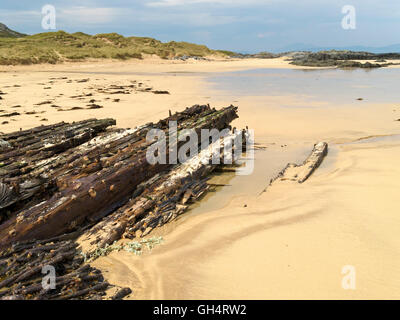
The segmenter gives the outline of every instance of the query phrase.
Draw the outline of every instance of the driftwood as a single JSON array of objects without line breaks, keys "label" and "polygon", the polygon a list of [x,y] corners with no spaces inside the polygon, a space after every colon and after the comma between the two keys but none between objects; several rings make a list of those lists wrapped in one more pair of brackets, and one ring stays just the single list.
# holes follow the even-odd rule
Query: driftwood
[{"label": "driftwood", "polygon": [[115,120],[111,119],[100,120],[92,119],[71,124],[61,123],[49,126],[43,126],[29,130],[21,131],[0,136],[1,143],[0,158],[0,213],[4,213],[7,208],[19,202],[25,201],[39,192],[45,192],[48,187],[52,185],[51,174],[51,169],[60,164],[64,156],[59,154],[69,150],[88,141],[103,131],[108,127],[115,124]]},{"label": "driftwood", "polygon": [[[0,225],[0,247],[4,247],[13,242],[34,239],[44,239],[75,230],[76,228],[84,225],[93,224],[122,206],[134,196],[138,186],[158,174],[168,171],[172,165],[168,164],[149,164],[146,158],[146,152],[152,142],[146,141],[145,136],[149,129],[154,128],[164,130],[168,138],[168,128],[169,121],[174,120],[178,121],[178,133],[187,128],[195,129],[198,133],[204,128],[221,130],[229,127],[229,123],[237,117],[236,107],[231,106],[217,111],[207,106],[196,105],[182,112],[174,114],[154,125],[150,124],[130,131],[115,131],[92,140],[86,144],[70,149],[48,159],[40,159],[28,174],[23,175],[24,183],[17,184],[11,180],[4,179],[1,186],[4,191],[2,205],[24,200],[34,195],[38,198],[35,205],[25,206],[21,209],[9,215],[9,219]],[[9,134],[1,139],[8,141],[18,139],[25,141],[31,141],[27,132]],[[48,129],[41,130],[37,132],[46,136]],[[19,149],[4,151],[20,153]],[[53,187],[49,198],[49,186]],[[25,195],[21,198],[21,189]],[[11,148],[15,148],[11,142]]]},{"label": "driftwood", "polygon": [[[62,240],[69,236],[64,236],[47,242],[39,241],[32,241],[21,243],[17,243],[3,250],[0,255],[0,300],[46,299],[69,299],[78,298],[85,299],[100,298],[105,292],[109,285],[104,280],[100,271],[84,263],[84,259],[77,248],[77,244],[68,240]],[[44,288],[42,282],[43,278],[46,274],[42,274],[43,267],[50,266],[55,267],[55,289]]]},{"label": "driftwood", "polygon": [[[146,158],[146,152],[154,143],[145,138],[150,129],[157,128],[164,132],[166,145],[179,148],[184,142],[175,142],[169,135],[169,121],[177,121],[177,133],[178,137],[185,129],[194,129],[200,137],[200,129],[230,129],[230,122],[237,117],[237,108],[233,106],[216,110],[207,105],[197,105],[173,114],[155,124],[150,123],[134,129],[106,129],[116,122],[111,119],[99,120],[93,119],[70,124],[62,123],[20,131],[0,136],[0,220],[0,273],[0,300],[40,299],[101,299],[109,285],[103,278],[100,271],[85,264],[85,259],[75,240],[83,235],[91,241],[93,246],[104,247],[123,237],[130,238],[147,235],[153,229],[175,219],[187,209],[189,203],[201,197],[211,186],[207,183],[209,173],[219,167],[206,161],[214,154],[223,159],[225,146],[246,136],[235,130],[226,137],[202,150],[202,141],[198,141],[197,149],[199,154],[181,164],[149,164]],[[56,289],[44,290],[42,284],[42,268],[49,265],[54,266],[57,272]],[[121,299],[132,292],[129,288],[123,288],[114,294],[111,299]],[[171,156],[167,151],[167,160]]]},{"label": "driftwood", "polygon": [[121,300],[125,297],[132,293],[132,290],[129,288],[123,288],[119,290],[111,297],[111,300]]},{"label": "driftwood", "polygon": [[2,135],[1,140],[8,143],[8,148],[2,147],[0,155],[0,159],[5,165],[17,161],[20,157],[25,156],[33,157],[33,155],[41,153],[43,158],[47,157],[50,155],[45,152],[51,152],[55,153],[60,152],[79,144],[82,135],[86,133],[90,134],[86,140],[87,141],[93,137],[98,133],[105,130],[108,126],[115,125],[115,120],[111,119],[98,120],[91,119],[70,124],[62,122],[54,125],[44,126],[22,131]]},{"label": "driftwood", "polygon": [[[143,191],[118,210],[105,218],[99,223],[91,229],[86,232],[85,240],[99,247],[104,247],[121,238],[123,234],[125,238],[134,238],[138,235],[143,236],[147,235],[153,229],[173,220],[178,216],[186,211],[188,201],[194,201],[201,197],[210,187],[206,181],[209,174],[219,166],[210,164],[213,154],[217,154],[221,164],[224,160],[224,148],[228,143],[231,147],[236,138],[241,140],[247,137],[241,131],[235,131],[223,139],[212,144],[195,156],[182,164],[177,165],[168,172],[163,174],[158,175],[138,186],[138,189]],[[234,159],[225,159],[227,162],[232,163]]]},{"label": "driftwood", "polygon": [[320,142],[315,144],[313,149],[311,153],[305,161],[301,165],[290,163],[280,172],[276,178],[271,181],[271,183],[277,180],[283,181],[284,180],[297,181],[295,182],[301,183],[305,182],[320,165],[328,152],[328,144],[325,142]]}]

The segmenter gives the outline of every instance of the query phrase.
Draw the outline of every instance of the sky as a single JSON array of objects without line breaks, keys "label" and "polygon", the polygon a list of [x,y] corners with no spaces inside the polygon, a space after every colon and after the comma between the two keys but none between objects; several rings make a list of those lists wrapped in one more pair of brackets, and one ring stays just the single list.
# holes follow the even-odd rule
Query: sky
[{"label": "sky", "polygon": [[[12,29],[21,32],[31,34],[48,31],[42,28],[42,7],[48,3],[56,8],[56,29],[71,32],[80,31],[91,34],[115,32],[128,36],[148,36],[164,41],[185,41],[204,44],[213,49],[222,49],[248,53],[264,51],[284,51],[295,48],[302,44],[320,47],[348,47],[357,45],[375,47],[400,44],[400,0],[147,0],[115,0],[111,1],[101,0],[48,0],[48,2],[32,0],[0,0],[0,21]],[[344,5],[352,5],[355,10],[355,29],[343,29],[342,20],[347,15],[341,12]]]}]

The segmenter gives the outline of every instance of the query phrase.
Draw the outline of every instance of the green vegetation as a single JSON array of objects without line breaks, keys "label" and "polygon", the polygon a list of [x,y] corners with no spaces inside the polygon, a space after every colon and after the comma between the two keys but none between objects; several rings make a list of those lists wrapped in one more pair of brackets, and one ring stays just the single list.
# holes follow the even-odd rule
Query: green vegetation
[{"label": "green vegetation", "polygon": [[58,31],[17,38],[8,37],[0,38],[0,65],[36,64],[41,63],[49,63],[53,64],[68,61],[83,61],[87,59],[117,59],[124,60],[132,58],[141,59],[145,54],[158,56],[165,59],[170,59],[185,56],[195,56],[202,57],[210,55],[218,55],[223,56],[232,55],[233,53],[222,51],[212,50],[203,45],[199,45],[185,42],[173,42],[163,43],[153,38],[141,37],[125,37],[116,33],[91,35],[79,32],[78,33],[70,34],[63,31]]},{"label": "green vegetation", "polygon": [[0,24],[0,38],[5,37],[9,37],[16,38],[26,36],[25,34],[22,34],[18,32],[14,31],[10,29],[5,25],[1,23]]},{"label": "green vegetation", "polygon": [[83,257],[84,257],[85,261],[92,261],[102,256],[108,256],[111,252],[124,250],[128,252],[133,253],[136,255],[141,255],[144,251],[144,247],[150,252],[154,247],[163,243],[164,241],[162,237],[153,237],[148,239],[143,239],[139,241],[135,241],[129,242],[124,245],[120,245],[115,242],[111,245],[107,245],[103,248],[97,248],[92,252],[88,254],[82,253]]},{"label": "green vegetation", "polygon": [[231,57],[234,57],[238,55],[239,54],[231,51],[225,50],[217,50],[215,51],[223,55]]}]

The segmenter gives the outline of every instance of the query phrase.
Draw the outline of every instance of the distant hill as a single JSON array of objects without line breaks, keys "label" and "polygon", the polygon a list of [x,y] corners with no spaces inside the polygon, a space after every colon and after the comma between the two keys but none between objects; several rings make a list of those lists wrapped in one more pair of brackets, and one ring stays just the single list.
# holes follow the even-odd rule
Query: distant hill
[{"label": "distant hill", "polygon": [[146,37],[125,37],[116,33],[91,35],[80,32],[70,34],[63,31],[50,32],[15,38],[6,37],[0,38],[0,65],[34,64],[43,63],[50,63],[54,64],[66,61],[83,61],[89,59],[118,59],[123,60],[133,58],[141,59],[146,55],[156,55],[165,59],[186,59],[189,57],[204,57],[213,55],[224,56],[230,56],[234,54],[228,51],[212,50],[205,46],[186,42],[177,42],[173,41],[165,43],[155,39]]},{"label": "distant hill", "polygon": [[0,24],[0,37],[6,37],[17,38],[21,37],[26,36],[26,35],[12,30],[8,28],[5,24],[1,23]]},{"label": "distant hill", "polygon": [[400,53],[400,44],[395,44],[387,46],[380,47],[364,46],[360,46],[338,47],[328,47],[318,46],[302,43],[295,43],[278,49],[273,51],[277,53],[285,52],[302,51],[307,51],[314,52],[334,50],[342,51],[345,50],[350,51],[369,52],[378,54],[381,53],[389,53],[387,52],[396,53]]}]

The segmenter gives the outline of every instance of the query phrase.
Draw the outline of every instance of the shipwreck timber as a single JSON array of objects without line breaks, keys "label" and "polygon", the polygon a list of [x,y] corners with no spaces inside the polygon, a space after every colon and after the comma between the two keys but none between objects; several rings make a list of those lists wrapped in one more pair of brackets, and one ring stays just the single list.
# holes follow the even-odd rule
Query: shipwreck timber
[{"label": "shipwreck timber", "polygon": [[[2,159],[12,152],[17,157],[23,157],[23,167],[15,169],[12,162],[3,165],[2,200],[1,208],[3,212],[11,205],[19,205],[19,210],[5,213],[8,219],[0,225],[0,248],[13,242],[50,238],[97,222],[125,204],[138,193],[137,187],[142,183],[157,175],[167,171],[171,168],[172,164],[150,164],[146,158],[146,151],[152,143],[146,140],[146,133],[153,128],[164,130],[168,137],[168,122],[174,120],[178,122],[178,131],[190,128],[198,132],[202,129],[216,129],[221,130],[229,127],[230,122],[237,118],[237,108],[232,106],[218,110],[205,106],[196,105],[160,121],[156,125],[150,124],[131,130],[121,131],[115,130],[97,137],[85,144],[75,147],[75,143],[70,143],[68,137],[63,133],[57,144],[63,146],[68,145],[74,147],[61,152],[64,148],[56,148],[57,153],[51,149],[51,157],[44,159],[49,143],[40,141],[33,143],[35,147],[32,157],[28,151],[23,152],[13,146],[14,139],[30,136],[25,131],[22,135],[12,134],[2,137],[2,140],[10,143],[10,147],[4,148]],[[26,200],[33,198],[27,205]],[[41,145],[36,150],[37,142]],[[13,171],[12,177],[8,171]],[[39,133],[48,131],[43,129]],[[28,146],[22,148],[27,150]]]},{"label": "shipwreck timber", "polygon": [[[124,238],[131,239],[147,236],[154,229],[174,220],[188,209],[189,203],[196,201],[212,187],[207,182],[211,172],[220,167],[209,162],[215,156],[226,163],[234,163],[235,154],[225,154],[225,148],[234,148],[235,142],[249,139],[247,131],[231,130],[231,122],[237,118],[237,107],[231,106],[216,111],[207,105],[195,105],[183,111],[172,114],[156,123],[149,123],[133,129],[114,129],[115,119],[91,119],[70,124],[64,122],[48,126],[43,126],[0,136],[0,300],[37,299],[102,299],[111,285],[105,281],[100,271],[87,264],[87,258],[93,258],[98,250],[108,250],[114,242]],[[175,143],[170,135],[169,125],[172,120],[177,122],[177,135],[183,134],[186,129],[192,129],[200,136],[200,129],[229,129],[228,134],[204,148],[201,140],[196,143],[197,155],[177,165],[172,162],[151,164],[147,161],[146,151],[155,144],[146,138],[151,129],[160,129],[168,146],[179,147],[183,142],[179,140]],[[315,145],[310,155],[301,165],[289,164],[275,179],[304,182],[322,162],[327,153],[328,145],[322,142]],[[57,269],[56,289],[45,289],[42,284],[42,269],[50,265]],[[120,299],[132,292],[130,288],[120,288],[110,299]],[[88,243],[84,253],[78,243]],[[167,146],[166,159],[172,157]]]},{"label": "shipwreck timber", "polygon": [[305,182],[320,165],[328,153],[328,144],[325,142],[320,142],[315,144],[312,151],[305,161],[301,165],[292,163],[287,164],[287,166],[279,173],[275,179],[271,180],[271,184],[276,181],[283,181],[287,180],[294,181],[300,183]]},{"label": "shipwreck timber", "polygon": [[[0,142],[0,299],[12,300],[23,299],[101,299],[110,286],[103,278],[100,272],[87,264],[86,259],[91,251],[83,253],[76,239],[88,238],[93,249],[103,248],[122,238],[132,238],[144,236],[156,227],[173,220],[188,208],[188,203],[196,200],[210,188],[207,182],[208,176],[218,166],[210,164],[210,159],[216,155],[220,160],[226,157],[223,147],[233,147],[234,141],[247,138],[245,132],[235,130],[204,148],[201,139],[196,143],[197,155],[180,164],[160,163],[151,164],[147,161],[146,152],[154,143],[145,137],[151,129],[158,129],[164,132],[167,145],[179,148],[184,142],[180,140],[175,141],[170,137],[169,123],[176,120],[178,136],[188,129],[193,129],[200,136],[200,129],[232,130],[230,124],[237,116],[237,107],[231,106],[218,110],[212,108],[208,105],[196,105],[179,112],[172,114],[156,123],[149,123],[133,129],[112,128],[116,124],[114,119],[91,119],[70,124],[64,122],[1,135]],[[44,289],[41,283],[43,266],[54,265],[57,270],[56,289]],[[131,292],[130,288],[123,288],[113,295],[111,299],[119,299]],[[171,156],[167,151],[167,160]]]},{"label": "shipwreck timber", "polygon": [[[110,285],[104,279],[100,271],[84,263],[84,258],[77,249],[78,245],[72,239],[74,234],[57,237],[43,241],[30,241],[13,244],[12,246],[0,253],[0,300],[17,300],[34,299],[47,300],[51,299],[60,300],[77,299],[81,298],[90,299],[101,299]],[[55,287],[48,286],[43,286],[43,277],[42,270],[47,267],[53,268],[57,276],[55,280]]]},{"label": "shipwreck timber", "polygon": [[[172,114],[156,123],[149,123],[134,129],[111,128],[116,124],[114,119],[91,119],[70,124],[65,122],[0,135],[0,299],[8,300],[29,299],[101,299],[110,286],[103,278],[100,272],[86,263],[87,253],[83,253],[76,240],[82,236],[90,239],[92,248],[103,248],[122,238],[133,238],[146,235],[156,227],[171,221],[186,210],[189,202],[197,199],[209,189],[207,182],[208,176],[216,167],[208,162],[215,154],[221,159],[225,157],[224,146],[232,146],[235,139],[242,139],[246,136],[240,131],[234,131],[203,149],[201,139],[195,146],[199,154],[180,164],[160,163],[150,164],[146,158],[146,151],[155,143],[146,139],[147,133],[154,128],[164,132],[167,145],[180,148],[182,141],[175,142],[169,135],[169,123],[176,120],[178,136],[188,129],[193,129],[200,136],[200,129],[231,129],[230,124],[237,117],[237,107],[231,106],[218,110],[212,108],[208,105],[196,105],[179,112]],[[42,285],[42,269],[48,265],[56,267],[57,280],[55,289],[45,289]],[[131,292],[130,288],[122,288],[110,298],[119,299]],[[167,152],[167,160],[171,155]]]}]

